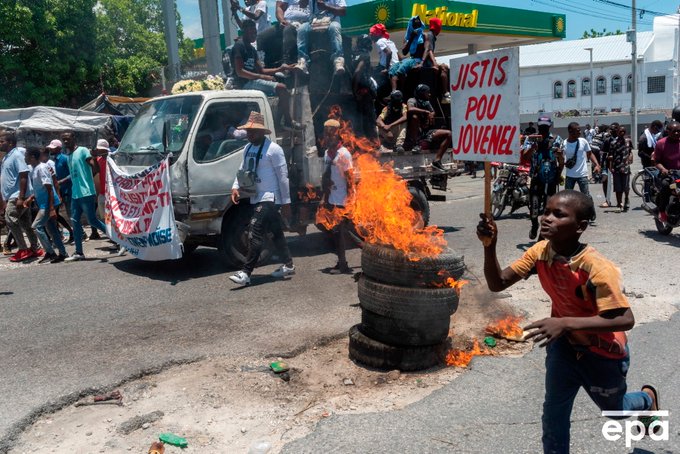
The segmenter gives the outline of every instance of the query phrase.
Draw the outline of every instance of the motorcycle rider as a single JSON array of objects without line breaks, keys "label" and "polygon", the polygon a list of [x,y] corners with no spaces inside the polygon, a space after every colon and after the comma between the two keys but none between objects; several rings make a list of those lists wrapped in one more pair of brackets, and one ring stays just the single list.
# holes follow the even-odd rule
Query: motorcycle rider
[{"label": "motorcycle rider", "polygon": [[564,158],[561,148],[562,139],[551,134],[550,130],[552,123],[550,116],[540,116],[537,122],[540,138],[532,139],[533,143],[526,148],[525,157],[531,159],[531,168],[530,172],[531,180],[529,191],[529,207],[531,223],[529,238],[533,240],[537,236],[539,224],[538,219],[543,212],[547,199],[556,193],[564,166]]},{"label": "motorcycle rider", "polygon": [[670,199],[671,191],[670,186],[673,181],[670,171],[680,169],[680,122],[673,120],[668,124],[668,136],[661,139],[657,142],[652,156],[656,166],[660,173],[659,180],[659,192],[656,199],[659,220],[664,223],[667,222],[667,216],[665,211]]}]

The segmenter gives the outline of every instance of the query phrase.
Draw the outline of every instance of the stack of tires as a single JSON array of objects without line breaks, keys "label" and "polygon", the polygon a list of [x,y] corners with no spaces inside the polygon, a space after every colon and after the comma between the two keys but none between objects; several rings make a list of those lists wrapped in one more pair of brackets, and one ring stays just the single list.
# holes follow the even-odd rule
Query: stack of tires
[{"label": "stack of tires", "polygon": [[387,370],[398,369],[404,371],[422,370],[438,364],[448,349],[447,341],[451,315],[457,310],[459,298],[456,289],[444,285],[444,281],[449,277],[459,280],[465,269],[463,257],[448,249],[435,257],[411,261],[399,251],[385,246],[365,244],[362,253],[362,273],[358,283],[358,294],[362,311],[362,322],[350,329],[349,355],[352,359],[367,366]]}]

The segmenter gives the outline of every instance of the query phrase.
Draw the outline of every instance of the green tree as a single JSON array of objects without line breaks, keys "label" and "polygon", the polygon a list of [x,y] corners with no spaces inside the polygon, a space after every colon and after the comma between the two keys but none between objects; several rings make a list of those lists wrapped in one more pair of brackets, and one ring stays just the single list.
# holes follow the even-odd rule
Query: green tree
[{"label": "green tree", "polygon": [[590,31],[584,31],[584,32],[581,39],[594,38],[606,36],[619,35],[623,34],[622,30],[617,29],[617,30],[613,32],[609,31],[605,28],[601,31],[597,31],[597,30],[591,28]]},{"label": "green tree", "polygon": [[0,108],[41,104],[77,106],[82,99],[82,94],[95,86],[98,75],[95,69],[95,51],[92,45],[95,34],[94,0],[5,0],[0,3],[0,84]]}]

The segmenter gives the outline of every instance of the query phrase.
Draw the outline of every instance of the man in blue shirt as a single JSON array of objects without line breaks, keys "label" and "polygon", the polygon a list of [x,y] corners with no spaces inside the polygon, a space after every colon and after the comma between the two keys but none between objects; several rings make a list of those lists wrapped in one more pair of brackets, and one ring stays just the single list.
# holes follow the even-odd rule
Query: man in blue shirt
[{"label": "man in blue shirt", "polygon": [[[0,133],[0,150],[7,153],[3,160],[0,181],[2,199],[6,205],[5,217],[7,225],[15,240],[19,249],[9,260],[13,262],[20,262],[35,257],[40,257],[44,253],[39,249],[37,237],[31,226],[31,212],[25,205],[25,199],[31,194],[29,179],[29,168],[25,161],[25,149],[17,146],[16,136],[14,132],[7,132]],[[30,248],[27,247],[24,237],[24,232],[29,240]]]},{"label": "man in blue shirt", "polygon": [[106,233],[106,226],[95,216],[95,208],[96,192],[94,182],[94,176],[98,171],[90,152],[87,148],[76,145],[74,132],[64,132],[61,139],[65,148],[69,151],[68,162],[72,185],[71,190],[71,221],[73,226],[75,241],[75,253],[65,260],[68,261],[76,261],[85,259],[82,246],[83,236],[81,217],[85,213],[89,225]]}]

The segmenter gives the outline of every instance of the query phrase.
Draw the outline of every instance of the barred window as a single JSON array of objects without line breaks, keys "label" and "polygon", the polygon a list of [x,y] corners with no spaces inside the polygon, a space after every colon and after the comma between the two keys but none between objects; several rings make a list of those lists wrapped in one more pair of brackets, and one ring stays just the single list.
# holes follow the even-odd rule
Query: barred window
[{"label": "barred window", "polygon": [[606,79],[601,76],[596,79],[596,94],[605,94],[606,92]]},{"label": "barred window", "polygon": [[611,90],[612,93],[621,93],[622,91],[622,81],[620,76],[617,75],[612,77],[612,81]]},{"label": "barred window", "polygon": [[567,84],[567,96],[568,98],[572,98],[576,97],[576,83],[574,80],[570,80]]},{"label": "barred window", "polygon": [[591,82],[589,78],[584,78],[582,81],[582,96],[586,96],[590,95],[591,87]]},{"label": "barred window", "polygon": [[632,90],[632,74],[630,74],[627,76],[626,87],[626,92],[631,92]]},{"label": "barred window", "polygon": [[563,85],[561,81],[558,81],[554,83],[553,95],[555,99],[564,97],[563,96]]},{"label": "barred window", "polygon": [[654,76],[647,78],[647,93],[665,93],[665,76]]}]

